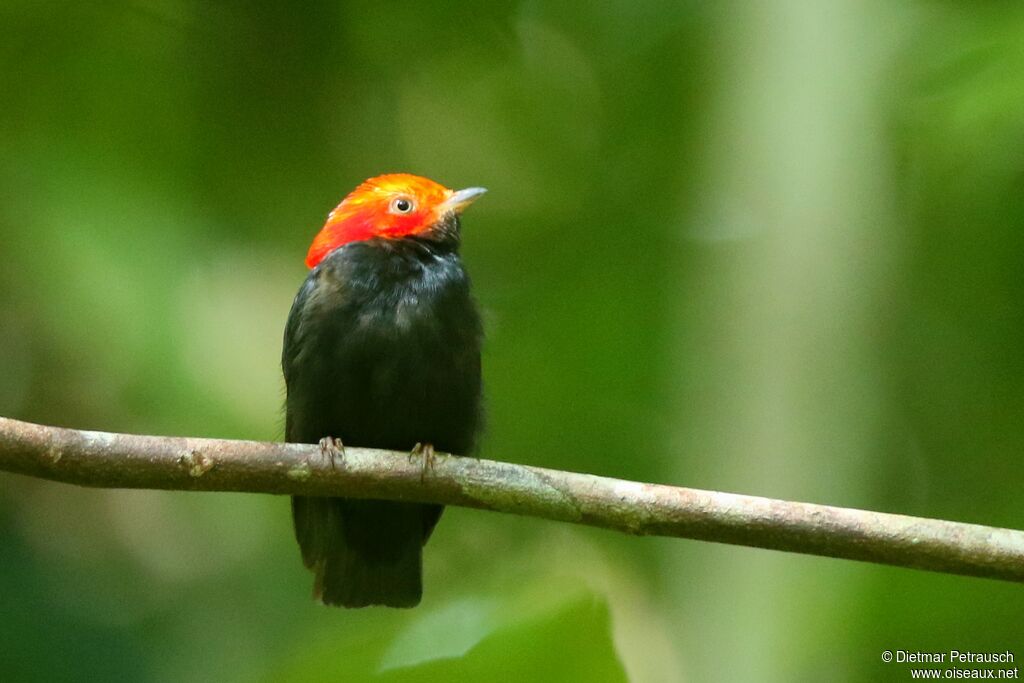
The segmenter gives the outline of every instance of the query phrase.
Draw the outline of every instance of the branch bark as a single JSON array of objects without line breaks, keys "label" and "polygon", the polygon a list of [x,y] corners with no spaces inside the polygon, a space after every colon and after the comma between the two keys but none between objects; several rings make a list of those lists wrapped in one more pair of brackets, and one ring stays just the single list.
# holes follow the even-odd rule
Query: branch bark
[{"label": "branch bark", "polygon": [[432,464],[407,453],[348,447],[333,463],[314,445],[120,434],[59,428],[0,418],[0,470],[66,483],[92,487],[325,495],[440,503],[582,524],[640,535],[679,537],[878,563],[949,573],[1024,582],[1024,535],[1022,531],[891,514],[637,482],[457,456],[438,455]]}]

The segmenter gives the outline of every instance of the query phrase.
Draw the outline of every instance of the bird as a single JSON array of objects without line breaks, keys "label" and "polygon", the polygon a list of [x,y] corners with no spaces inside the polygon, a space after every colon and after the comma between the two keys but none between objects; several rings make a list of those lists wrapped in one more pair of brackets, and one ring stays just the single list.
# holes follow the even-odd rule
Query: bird
[{"label": "bird", "polygon": [[[293,301],[284,332],[282,366],[286,386],[285,437],[287,442],[317,444],[333,458],[347,446],[421,452],[430,457],[435,451],[466,456],[474,453],[482,421],[481,355],[482,323],[460,255],[462,211],[487,191],[479,186],[455,191],[424,177],[403,172],[372,177],[356,187],[330,214],[308,250],[305,263],[310,270]],[[369,499],[295,496],[291,499],[294,530],[305,566],[315,572],[314,596],[325,604],[353,608],[372,606],[415,607],[422,598],[422,550],[443,512],[441,505]]]}]

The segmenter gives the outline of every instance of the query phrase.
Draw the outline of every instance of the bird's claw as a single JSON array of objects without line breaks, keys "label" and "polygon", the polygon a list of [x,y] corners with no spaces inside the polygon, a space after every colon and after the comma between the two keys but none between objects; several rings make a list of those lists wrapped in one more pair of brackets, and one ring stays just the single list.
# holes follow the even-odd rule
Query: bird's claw
[{"label": "bird's claw", "polygon": [[422,457],[422,466],[420,476],[421,483],[423,483],[428,469],[433,471],[437,461],[437,457],[433,445],[429,443],[417,443],[409,454],[410,463],[417,457]]},{"label": "bird's claw", "polygon": [[341,439],[331,436],[327,436],[319,440],[319,445],[322,457],[328,459],[332,470],[337,470],[337,462],[339,457],[344,465],[345,448]]}]

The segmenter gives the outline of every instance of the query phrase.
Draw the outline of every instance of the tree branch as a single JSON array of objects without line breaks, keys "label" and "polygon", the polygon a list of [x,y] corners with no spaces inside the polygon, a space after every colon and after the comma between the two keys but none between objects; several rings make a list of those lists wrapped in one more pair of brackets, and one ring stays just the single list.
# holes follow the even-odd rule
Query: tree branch
[{"label": "tree branch", "polygon": [[483,509],[593,526],[635,534],[688,538],[879,563],[950,573],[1024,582],[1024,532],[915,517],[636,482],[465,457],[438,455],[432,466],[417,454],[348,447],[333,463],[318,446],[180,437],[145,436],[64,429],[0,418],[0,470],[78,485],[96,487],[321,495],[418,501]]}]

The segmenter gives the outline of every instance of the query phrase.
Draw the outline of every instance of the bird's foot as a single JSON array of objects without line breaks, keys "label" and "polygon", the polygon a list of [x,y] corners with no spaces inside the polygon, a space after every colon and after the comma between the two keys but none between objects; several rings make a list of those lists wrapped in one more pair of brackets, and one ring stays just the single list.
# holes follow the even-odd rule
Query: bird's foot
[{"label": "bird's foot", "polygon": [[437,457],[433,445],[429,443],[417,443],[410,453],[410,463],[416,458],[422,457],[422,466],[420,476],[421,484],[425,479],[426,473],[428,469],[433,471],[437,461]]},{"label": "bird's foot", "polygon": [[331,436],[327,436],[319,440],[319,445],[322,457],[328,459],[332,470],[338,469],[338,462],[339,458],[343,467],[344,465],[345,448],[341,439]]}]

